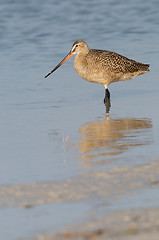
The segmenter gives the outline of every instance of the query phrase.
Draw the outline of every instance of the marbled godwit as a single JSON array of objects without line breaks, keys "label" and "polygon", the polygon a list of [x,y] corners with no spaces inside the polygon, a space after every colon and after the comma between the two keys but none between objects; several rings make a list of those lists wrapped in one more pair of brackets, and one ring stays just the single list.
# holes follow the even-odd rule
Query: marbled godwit
[{"label": "marbled godwit", "polygon": [[73,45],[71,50],[67,56],[49,73],[44,77],[46,78],[58,68],[73,55],[77,54],[74,61],[74,66],[77,73],[84,79],[90,82],[100,83],[104,85],[105,89],[105,94],[104,103],[110,101],[110,93],[108,89],[108,85],[113,82],[123,81],[128,80],[137,76],[145,73],[149,71],[149,64],[144,64],[131,59],[129,59],[114,52],[103,50],[89,49],[87,43],[82,40],[77,40]]}]

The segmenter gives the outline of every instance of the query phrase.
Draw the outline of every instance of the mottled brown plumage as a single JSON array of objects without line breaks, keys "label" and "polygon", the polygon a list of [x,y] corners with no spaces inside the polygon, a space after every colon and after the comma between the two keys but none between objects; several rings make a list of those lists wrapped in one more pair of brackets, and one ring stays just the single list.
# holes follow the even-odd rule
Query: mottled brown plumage
[{"label": "mottled brown plumage", "polygon": [[108,90],[108,86],[110,83],[124,80],[128,80],[137,76],[145,73],[149,71],[149,64],[144,64],[131,59],[129,59],[114,52],[103,50],[89,49],[86,43],[82,40],[77,40],[73,45],[71,50],[67,56],[47,75],[45,77],[49,76],[53,72],[66,61],[72,56],[76,54],[74,62],[74,66],[77,73],[84,79],[90,82],[100,83],[103,84],[106,90],[106,93],[104,101],[108,101],[110,98],[110,94]]}]

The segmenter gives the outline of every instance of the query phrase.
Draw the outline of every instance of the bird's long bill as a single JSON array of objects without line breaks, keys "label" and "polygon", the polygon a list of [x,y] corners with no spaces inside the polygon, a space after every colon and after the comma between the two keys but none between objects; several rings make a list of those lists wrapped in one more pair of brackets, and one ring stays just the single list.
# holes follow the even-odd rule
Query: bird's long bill
[{"label": "bird's long bill", "polygon": [[51,74],[57,69],[65,62],[71,57],[73,56],[73,53],[70,51],[68,55],[55,67],[52,71],[45,76],[46,79],[50,74]]}]

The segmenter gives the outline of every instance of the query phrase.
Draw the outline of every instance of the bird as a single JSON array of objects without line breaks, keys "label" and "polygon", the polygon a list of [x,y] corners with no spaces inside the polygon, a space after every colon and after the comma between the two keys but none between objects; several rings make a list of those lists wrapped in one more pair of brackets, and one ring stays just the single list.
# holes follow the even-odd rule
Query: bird
[{"label": "bird", "polygon": [[110,93],[108,89],[108,85],[114,82],[125,81],[150,71],[149,64],[144,64],[128,58],[119,54],[115,52],[104,50],[94,49],[90,49],[85,41],[81,40],[76,40],[72,46],[71,50],[68,54],[52,71],[48,73],[45,77],[46,78],[62,65],[65,62],[74,55],[76,55],[74,62],[74,67],[77,73],[84,79],[89,82],[98,83],[102,84],[105,88],[105,93],[104,104],[110,102]]}]

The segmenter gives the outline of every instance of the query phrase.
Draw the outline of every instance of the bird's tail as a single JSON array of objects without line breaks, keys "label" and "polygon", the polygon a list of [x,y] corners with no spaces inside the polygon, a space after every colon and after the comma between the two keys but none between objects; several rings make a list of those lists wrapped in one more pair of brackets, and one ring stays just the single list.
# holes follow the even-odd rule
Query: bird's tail
[{"label": "bird's tail", "polygon": [[143,70],[148,71],[150,71],[149,66],[150,68],[150,64],[143,64]]}]

